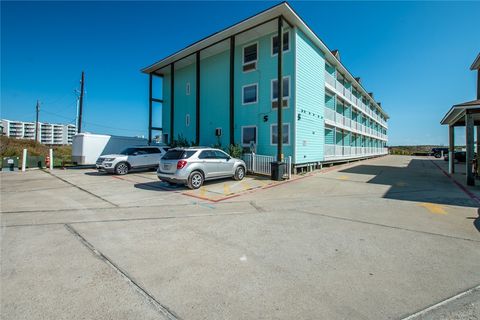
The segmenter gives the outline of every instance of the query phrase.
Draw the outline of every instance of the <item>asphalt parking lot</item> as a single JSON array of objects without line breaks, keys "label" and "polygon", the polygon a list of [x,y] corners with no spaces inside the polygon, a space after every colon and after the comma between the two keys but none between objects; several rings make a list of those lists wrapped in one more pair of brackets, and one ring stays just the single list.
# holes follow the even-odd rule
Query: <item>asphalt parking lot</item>
[{"label": "asphalt parking lot", "polygon": [[2,319],[403,319],[478,319],[480,311],[480,224],[478,200],[454,184],[435,164],[437,160],[398,156],[388,156],[327,169],[280,184],[251,176],[242,183],[232,180],[212,181],[196,192],[182,187],[171,188],[158,181],[154,172],[141,172],[119,177],[97,173],[92,170],[55,170],[52,174],[37,170],[24,173],[1,173],[1,307]]}]

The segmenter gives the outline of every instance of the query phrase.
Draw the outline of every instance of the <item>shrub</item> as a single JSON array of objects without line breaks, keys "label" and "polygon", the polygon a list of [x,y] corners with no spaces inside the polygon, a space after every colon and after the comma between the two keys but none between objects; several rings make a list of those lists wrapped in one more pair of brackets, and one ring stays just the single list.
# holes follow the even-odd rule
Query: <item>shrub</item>
[{"label": "shrub", "polygon": [[235,158],[241,158],[241,157],[243,153],[243,149],[240,145],[236,144],[230,144],[225,151],[232,157]]},{"label": "shrub", "polygon": [[177,139],[176,140],[174,139],[170,145],[172,147],[190,147],[190,143],[188,141],[183,135],[184,134],[179,134]]}]

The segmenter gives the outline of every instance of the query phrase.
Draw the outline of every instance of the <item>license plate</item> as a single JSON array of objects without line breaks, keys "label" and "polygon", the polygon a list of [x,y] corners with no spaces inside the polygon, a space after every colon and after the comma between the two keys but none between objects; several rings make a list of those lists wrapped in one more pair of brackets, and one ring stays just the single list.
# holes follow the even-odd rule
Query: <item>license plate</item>
[{"label": "license plate", "polygon": [[163,167],[164,170],[170,170],[171,166],[170,164],[164,164]]}]

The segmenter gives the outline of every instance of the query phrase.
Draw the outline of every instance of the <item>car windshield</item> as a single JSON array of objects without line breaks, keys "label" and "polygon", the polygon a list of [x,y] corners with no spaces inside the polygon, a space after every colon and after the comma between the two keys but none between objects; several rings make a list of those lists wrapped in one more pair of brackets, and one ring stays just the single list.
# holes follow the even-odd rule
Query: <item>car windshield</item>
[{"label": "car windshield", "polygon": [[133,155],[133,153],[137,151],[137,148],[128,148],[124,149],[121,153],[120,151],[120,154],[125,155]]},{"label": "car windshield", "polygon": [[192,156],[196,151],[175,150],[170,150],[166,152],[166,154],[161,158],[164,160],[173,160],[186,159]]}]

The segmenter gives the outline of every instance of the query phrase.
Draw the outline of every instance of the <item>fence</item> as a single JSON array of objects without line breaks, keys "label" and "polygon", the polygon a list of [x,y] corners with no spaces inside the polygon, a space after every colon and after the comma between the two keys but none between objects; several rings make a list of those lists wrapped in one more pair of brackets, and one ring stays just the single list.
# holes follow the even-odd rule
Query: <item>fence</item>
[{"label": "fence", "polygon": [[[272,156],[260,155],[253,153],[245,153],[242,157],[247,167],[248,172],[260,174],[265,175],[271,175],[271,162],[276,162],[276,157]],[[287,168],[287,174],[289,180],[291,178],[292,166],[291,156],[289,156],[286,164]]]}]

